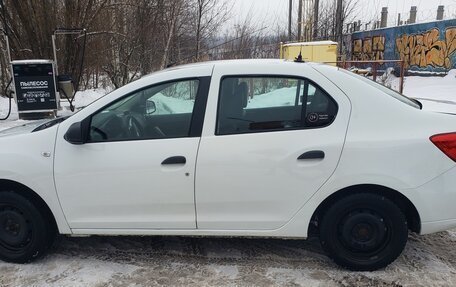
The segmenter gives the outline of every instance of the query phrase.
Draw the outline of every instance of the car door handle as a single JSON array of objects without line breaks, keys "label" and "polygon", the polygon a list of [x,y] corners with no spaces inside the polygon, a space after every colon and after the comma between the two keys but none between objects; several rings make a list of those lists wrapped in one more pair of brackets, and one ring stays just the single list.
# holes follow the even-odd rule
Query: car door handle
[{"label": "car door handle", "polygon": [[186,158],[183,156],[172,156],[174,157],[170,157],[164,160],[161,164],[164,165],[181,164],[185,164],[186,162]]},{"label": "car door handle", "polygon": [[325,154],[323,151],[315,150],[316,151],[312,151],[306,152],[302,154],[298,157],[298,160],[308,160],[319,159],[323,159],[325,158]]}]

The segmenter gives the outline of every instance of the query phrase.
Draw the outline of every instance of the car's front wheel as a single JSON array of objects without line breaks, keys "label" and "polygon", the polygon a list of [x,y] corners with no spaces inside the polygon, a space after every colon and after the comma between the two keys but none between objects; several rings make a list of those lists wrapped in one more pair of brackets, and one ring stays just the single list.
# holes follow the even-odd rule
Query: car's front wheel
[{"label": "car's front wheel", "polygon": [[51,225],[44,215],[42,210],[40,211],[37,204],[25,197],[13,192],[7,191],[0,191],[0,260],[15,263],[26,263],[42,255],[51,244],[54,236]]},{"label": "car's front wheel", "polygon": [[406,218],[398,206],[388,199],[380,195],[367,193],[357,193],[345,197],[337,201],[329,207],[323,216],[320,227],[320,240],[323,248],[337,264],[350,270],[365,271],[370,271],[385,267],[396,259],[404,249],[408,236],[408,230]]}]

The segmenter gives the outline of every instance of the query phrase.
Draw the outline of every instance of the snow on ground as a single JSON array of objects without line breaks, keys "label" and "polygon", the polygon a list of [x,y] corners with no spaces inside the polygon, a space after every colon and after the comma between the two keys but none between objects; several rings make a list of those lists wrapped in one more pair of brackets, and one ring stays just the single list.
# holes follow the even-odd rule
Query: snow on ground
[{"label": "snow on ground", "polygon": [[257,95],[250,99],[247,105],[247,108],[260,108],[264,107],[285,106],[291,106],[295,104],[296,92],[297,87],[286,87],[288,88],[283,88],[272,91],[273,92]]},{"label": "snow on ground", "polygon": [[452,113],[456,113],[456,70],[452,70],[444,77],[425,77],[413,76],[405,78],[405,87],[404,94],[407,96],[416,98],[422,102],[425,109],[435,111],[447,112]]},{"label": "snow on ground", "polygon": [[402,255],[387,268],[373,272],[351,272],[340,268],[325,256],[317,239],[301,240],[222,238],[160,237],[110,237],[64,238],[43,258],[30,264],[23,265],[0,263],[0,287],[39,286],[55,287],[60,286],[113,286],[257,286],[390,286],[394,287],[405,286],[456,286],[456,232],[449,231],[430,235],[420,236],[412,234]]},{"label": "snow on ground", "polygon": [[[77,92],[73,103],[76,108],[81,108],[86,106],[94,101],[99,98],[107,94],[111,89],[104,89],[100,88],[98,89],[94,89],[83,91]],[[11,114],[9,118],[5,121],[0,121],[0,130],[3,130],[12,127],[27,123],[27,121],[19,120],[18,119],[17,107],[14,100],[12,100],[12,105]],[[0,97],[0,119],[7,115],[8,111],[9,103],[9,99],[4,97]],[[72,114],[69,110],[69,105],[67,101],[62,101],[62,105],[63,109],[57,113],[63,116]]]},{"label": "snow on ground", "polygon": [[156,111],[153,113],[159,115],[175,113],[191,113],[193,109],[194,104],[194,100],[184,100],[166,96],[161,93],[154,95],[150,100],[154,101],[156,105]]}]

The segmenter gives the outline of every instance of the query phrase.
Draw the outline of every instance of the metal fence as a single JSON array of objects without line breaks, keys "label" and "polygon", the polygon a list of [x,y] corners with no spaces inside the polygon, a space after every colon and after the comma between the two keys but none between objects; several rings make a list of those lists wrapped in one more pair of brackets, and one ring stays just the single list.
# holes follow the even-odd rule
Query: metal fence
[{"label": "metal fence", "polygon": [[387,72],[388,68],[394,68],[394,74],[399,77],[399,83],[398,92],[402,94],[404,87],[405,63],[403,60],[390,60],[368,61],[356,61],[346,60],[348,61],[326,62],[323,63],[327,64],[335,64],[339,67],[362,75],[368,77],[372,77],[372,80],[378,82],[377,80],[379,76]]}]

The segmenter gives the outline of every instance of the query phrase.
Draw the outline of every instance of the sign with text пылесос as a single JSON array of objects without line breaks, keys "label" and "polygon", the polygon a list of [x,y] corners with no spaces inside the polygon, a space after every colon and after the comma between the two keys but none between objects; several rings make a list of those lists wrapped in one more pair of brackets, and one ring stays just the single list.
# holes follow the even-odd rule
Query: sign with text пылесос
[{"label": "sign with text \u043f\u044b\u043b\u0435\u0441\u043e\u0441", "polygon": [[57,106],[55,86],[54,72],[52,63],[43,63],[31,64],[23,63],[17,64],[13,63],[12,65],[18,108],[18,112],[25,111],[52,110],[56,110]]}]

